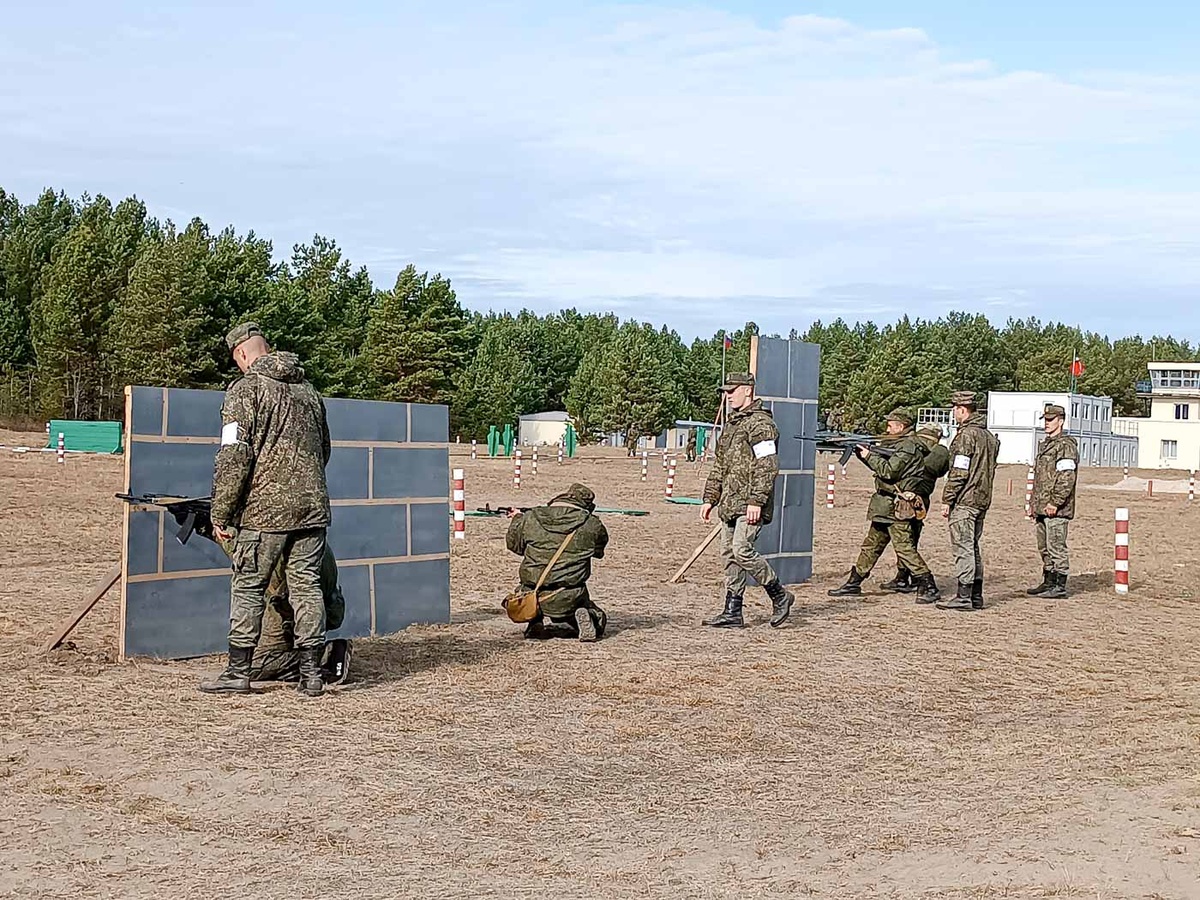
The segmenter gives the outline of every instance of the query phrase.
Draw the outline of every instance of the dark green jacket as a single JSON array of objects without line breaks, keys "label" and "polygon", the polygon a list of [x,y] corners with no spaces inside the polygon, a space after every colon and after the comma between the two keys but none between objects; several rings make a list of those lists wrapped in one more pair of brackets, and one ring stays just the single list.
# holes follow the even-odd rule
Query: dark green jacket
[{"label": "dark green jacket", "polygon": [[916,492],[924,476],[927,451],[910,430],[899,435],[886,437],[879,442],[881,446],[895,451],[891,456],[886,458],[878,454],[870,454],[864,462],[875,474],[875,492],[869,503],[868,516],[873,523],[890,524],[896,522],[894,515],[894,500],[897,493],[907,491]]},{"label": "dark green jacket", "polygon": [[1052,505],[1058,507],[1055,518],[1072,519],[1074,515],[1079,452],[1076,439],[1063,433],[1056,437],[1044,439],[1040,444],[1034,467],[1035,473],[1032,507],[1035,516],[1044,516],[1045,506]]},{"label": "dark green jacket", "polygon": [[927,452],[924,462],[924,471],[918,487],[913,490],[922,498],[928,508],[938,479],[946,475],[950,466],[950,456],[947,447],[931,437],[918,434],[915,439],[926,448]]},{"label": "dark green jacket", "polygon": [[507,532],[506,545],[510,551],[523,556],[519,576],[522,588],[530,592],[534,589],[542,572],[569,533],[574,532],[575,536],[543,584],[541,594],[559,591],[541,602],[542,613],[551,617],[567,617],[580,605],[591,605],[586,584],[592,573],[591,559],[603,559],[608,542],[608,532],[598,517],[584,509],[570,504],[561,503],[532,509],[512,519]]},{"label": "dark green jacket", "polygon": [[305,380],[303,369],[294,353],[265,354],[253,363],[249,372],[227,390],[222,410],[222,440],[215,462],[211,516],[214,523],[271,532],[282,532],[329,526],[331,519],[325,472],[331,449],[324,405],[319,393]]},{"label": "dark green jacket", "polygon": [[704,488],[703,501],[715,507],[719,518],[727,523],[745,514],[748,505],[758,505],[762,511],[761,524],[769,524],[773,515],[773,500],[775,479],[779,469],[777,450],[779,435],[771,413],[763,407],[761,401],[755,400],[747,409],[731,414],[718,442],[713,466]]},{"label": "dark green jacket", "polygon": [[990,508],[999,447],[999,440],[986,428],[987,418],[984,412],[975,412],[959,428],[950,446],[951,465],[943,491],[943,502],[952,507],[961,505],[984,511]]}]

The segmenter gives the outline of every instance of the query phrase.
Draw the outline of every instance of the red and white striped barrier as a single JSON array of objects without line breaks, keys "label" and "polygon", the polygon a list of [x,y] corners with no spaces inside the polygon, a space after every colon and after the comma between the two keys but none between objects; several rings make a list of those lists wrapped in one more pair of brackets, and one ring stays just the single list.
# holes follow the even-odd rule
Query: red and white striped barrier
[{"label": "red and white striped barrier", "polygon": [[537,446],[535,445],[532,452],[532,474],[535,478],[538,473],[538,465],[539,455]]},{"label": "red and white striped barrier", "polygon": [[473,439],[471,443],[471,452],[470,456],[471,460],[477,460],[477,440]]},{"label": "red and white striped barrier", "polygon": [[847,467],[843,465],[841,468],[841,476],[844,481],[848,476],[848,472]]},{"label": "red and white striped barrier", "polygon": [[834,464],[828,464],[827,490],[826,503],[827,509],[833,509],[834,505],[836,476],[836,468]]},{"label": "red and white striped barrier", "polygon": [[1127,479],[1129,476],[1129,468],[1126,464],[1123,468],[1123,477]]},{"label": "red and white striped barrier", "polygon": [[1153,498],[1153,486],[1154,482],[1151,478],[1147,483],[1147,494],[1148,498]]},{"label": "red and white striped barrier", "polygon": [[564,460],[564,451],[563,444],[560,442],[557,449],[557,461],[558,465],[562,465]]},{"label": "red and white striped barrier", "polygon": [[1027,488],[1025,506],[1025,514],[1028,518],[1033,515],[1033,496],[1035,476],[1034,468],[1029,468],[1027,476]]},{"label": "red and white striped barrier", "polygon": [[648,478],[648,452],[644,450],[642,452],[642,458],[641,481],[646,482]]},{"label": "red and white striped barrier", "polygon": [[665,448],[662,452],[662,467],[664,471],[668,469],[668,456]]},{"label": "red and white striped barrier", "polygon": [[669,500],[673,497],[673,493],[676,474],[676,470],[677,462],[675,458],[672,458],[669,464],[665,490],[665,497]]},{"label": "red and white striped barrier", "polygon": [[1189,477],[1188,498],[1188,502],[1193,502],[1195,498],[1195,471],[1191,470]]},{"label": "red and white striped barrier", "polygon": [[1120,594],[1127,594],[1129,590],[1129,512],[1127,508],[1118,508],[1115,512],[1115,534],[1114,583],[1115,591]]},{"label": "red and white striped barrier", "polygon": [[453,508],[454,538],[460,540],[465,539],[465,474],[463,469],[453,469]]},{"label": "red and white striped barrier", "polygon": [[522,451],[518,449],[514,451],[514,469],[513,484],[514,488],[520,488],[521,484]]},{"label": "red and white striped barrier", "polygon": [[60,465],[65,462],[65,440],[64,433],[58,433],[57,444],[57,461]]}]

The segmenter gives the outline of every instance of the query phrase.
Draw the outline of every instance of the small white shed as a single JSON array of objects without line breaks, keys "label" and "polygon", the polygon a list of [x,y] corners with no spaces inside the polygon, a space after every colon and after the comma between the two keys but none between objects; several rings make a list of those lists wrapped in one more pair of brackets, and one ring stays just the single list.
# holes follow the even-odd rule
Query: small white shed
[{"label": "small white shed", "polygon": [[565,440],[566,429],[571,420],[568,413],[561,411],[548,411],[548,412],[519,416],[518,443],[522,446],[547,446],[556,445]]}]

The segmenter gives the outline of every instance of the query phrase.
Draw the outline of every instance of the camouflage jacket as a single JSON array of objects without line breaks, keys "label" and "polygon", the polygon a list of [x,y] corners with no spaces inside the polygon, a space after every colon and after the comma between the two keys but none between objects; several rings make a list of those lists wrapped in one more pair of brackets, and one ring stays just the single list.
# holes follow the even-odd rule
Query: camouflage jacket
[{"label": "camouflage jacket", "polygon": [[885,437],[878,442],[880,446],[894,451],[892,455],[886,458],[879,454],[871,454],[865,458],[865,463],[875,475],[875,492],[869,503],[868,516],[872,522],[884,524],[895,523],[894,503],[897,493],[907,491],[919,493],[918,489],[925,472],[926,448],[910,430],[899,435]]},{"label": "camouflage jacket", "polygon": [[946,475],[950,467],[950,454],[946,446],[930,437],[918,434],[915,439],[928,450],[924,463],[924,472],[918,487],[913,490],[922,497],[928,507],[938,479]]},{"label": "camouflage jacket", "polygon": [[544,582],[540,593],[558,592],[539,603],[543,614],[553,617],[568,616],[579,604],[590,602],[586,584],[591,575],[591,559],[603,559],[608,542],[608,532],[598,517],[575,505],[562,503],[532,509],[511,520],[506,536],[506,546],[511,552],[524,556],[518,573],[522,589],[532,592],[542,573],[569,533],[574,532],[574,537]]},{"label": "camouflage jacket", "polygon": [[329,526],[331,519],[325,472],[331,448],[323,400],[307,381],[294,353],[272,353],[255,360],[248,373],[228,389],[223,406],[221,445],[216,457],[212,496],[212,519],[214,523],[277,532]]},{"label": "camouflage jacket", "polygon": [[720,519],[729,522],[745,514],[748,505],[758,505],[762,511],[761,524],[769,524],[772,518],[775,477],[779,469],[777,450],[779,435],[771,413],[763,407],[761,401],[755,400],[747,409],[731,414],[718,442],[713,466],[704,488],[703,501],[714,506]]},{"label": "camouflage jacket", "polygon": [[1046,438],[1040,444],[1034,466],[1035,473],[1032,506],[1034,516],[1045,516],[1045,506],[1053,505],[1058,508],[1055,518],[1073,519],[1075,511],[1075,501],[1079,453],[1076,439],[1065,434],[1052,438]]},{"label": "camouflage jacket", "polygon": [[960,505],[984,511],[990,508],[999,447],[999,441],[986,427],[986,413],[975,412],[959,428],[950,446],[951,465],[943,491],[943,502],[951,507]]}]

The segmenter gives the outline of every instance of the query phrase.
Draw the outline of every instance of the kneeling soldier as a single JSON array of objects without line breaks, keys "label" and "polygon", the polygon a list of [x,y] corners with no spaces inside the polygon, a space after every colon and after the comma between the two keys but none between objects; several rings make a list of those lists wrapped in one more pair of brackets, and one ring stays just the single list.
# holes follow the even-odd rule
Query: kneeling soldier
[{"label": "kneeling soldier", "polygon": [[[523,556],[519,575],[522,591],[538,591],[538,615],[528,623],[524,634],[526,638],[572,637],[584,642],[595,641],[603,635],[607,621],[606,613],[592,602],[586,585],[591,573],[591,559],[603,559],[608,541],[607,529],[595,514],[595,493],[582,484],[572,484],[566,492],[552,499],[548,505],[510,514],[512,519],[506,535],[506,545],[510,551]],[[559,558],[543,577],[543,573],[557,554]],[[552,624],[547,626],[544,621],[547,617]]]},{"label": "kneeling soldier", "polygon": [[1068,525],[1074,514],[1079,453],[1076,440],[1064,433],[1065,407],[1050,404],[1046,406],[1043,413],[1045,438],[1040,444],[1035,464],[1035,475],[1030,514],[1036,523],[1037,543],[1043,564],[1043,583],[1028,590],[1027,594],[1051,599],[1067,598],[1066,585],[1069,572]]},{"label": "kneeling soldier", "polygon": [[861,594],[861,584],[870,573],[889,543],[893,544],[900,565],[910,573],[918,592],[917,603],[934,603],[940,596],[933,576],[917,549],[914,526],[917,521],[911,499],[916,497],[924,479],[927,448],[917,440],[912,430],[913,420],[907,413],[897,409],[887,417],[887,436],[878,445],[893,452],[887,457],[872,452],[868,446],[860,445],[856,451],[860,458],[875,474],[875,493],[871,499],[868,510],[871,526],[865,538],[857,561],[850,571],[847,583],[828,592],[830,596],[853,596]]}]

